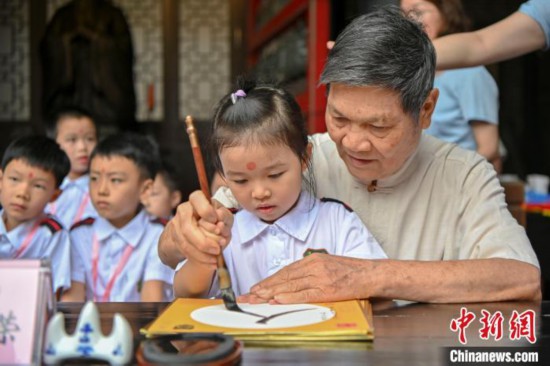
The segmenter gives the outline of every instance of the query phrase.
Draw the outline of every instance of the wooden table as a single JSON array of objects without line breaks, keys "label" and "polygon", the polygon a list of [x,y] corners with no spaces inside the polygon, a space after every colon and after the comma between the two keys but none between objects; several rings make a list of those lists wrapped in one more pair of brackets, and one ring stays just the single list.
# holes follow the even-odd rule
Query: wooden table
[{"label": "wooden table", "polygon": [[[329,346],[259,347],[244,346],[242,365],[274,364],[289,365],[339,365],[351,364],[372,365],[443,365],[447,362],[444,356],[444,347],[459,347],[463,346],[458,339],[458,333],[450,330],[451,320],[458,318],[463,307],[477,317],[466,330],[467,347],[499,347],[503,350],[508,350],[512,347],[532,346],[525,337],[511,340],[508,325],[514,311],[520,314],[530,309],[535,311],[536,337],[535,350],[545,349],[540,356],[545,360],[550,360],[550,302],[545,301],[541,303],[521,303],[517,302],[474,304],[449,304],[444,305],[390,302],[376,303],[373,307],[375,334],[375,341],[366,343],[340,343]],[[130,323],[136,337],[136,344],[142,339],[138,330],[154,319],[167,305],[166,303],[101,303],[99,307],[104,335],[110,332],[113,314],[120,311]],[[496,342],[492,336],[488,341],[480,339],[479,332],[481,325],[482,310],[487,310],[491,315],[501,311],[503,318],[503,338]],[[82,303],[59,303],[58,310],[65,313],[67,331],[73,332]]]},{"label": "wooden table", "polygon": [[550,246],[547,239],[550,237],[550,216],[540,213],[528,212],[526,216],[527,224],[525,229],[534,250],[538,258],[541,270],[542,282],[542,291],[544,300],[550,300]]}]

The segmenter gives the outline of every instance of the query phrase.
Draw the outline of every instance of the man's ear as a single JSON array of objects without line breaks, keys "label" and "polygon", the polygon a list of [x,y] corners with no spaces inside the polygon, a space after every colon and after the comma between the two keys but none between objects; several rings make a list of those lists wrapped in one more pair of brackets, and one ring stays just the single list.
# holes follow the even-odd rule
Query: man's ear
[{"label": "man's ear", "polygon": [[52,195],[52,196],[49,201],[49,203],[51,203],[55,201],[61,194],[63,192],[60,188],[56,188],[56,189]]},{"label": "man's ear", "polygon": [[422,129],[426,129],[430,126],[432,117],[438,98],[439,94],[439,90],[437,88],[433,88],[430,92],[425,101],[420,111],[419,118],[419,125]]},{"label": "man's ear", "polygon": [[3,171],[4,170],[0,169],[0,191],[2,187],[2,185]]},{"label": "man's ear", "polygon": [[143,202],[147,199],[153,186],[153,179],[149,178],[148,178],[141,183],[140,197],[140,201],[143,205]]},{"label": "man's ear", "polygon": [[307,169],[312,158],[313,146],[311,142],[308,142],[306,149],[306,157],[302,163],[302,172],[303,172]]}]

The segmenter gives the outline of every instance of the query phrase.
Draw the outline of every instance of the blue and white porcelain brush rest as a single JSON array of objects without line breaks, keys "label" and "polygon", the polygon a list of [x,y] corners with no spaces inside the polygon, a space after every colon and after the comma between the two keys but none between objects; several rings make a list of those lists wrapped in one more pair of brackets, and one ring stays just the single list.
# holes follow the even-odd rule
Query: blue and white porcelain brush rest
[{"label": "blue and white porcelain brush rest", "polygon": [[81,311],[74,334],[68,335],[65,330],[65,323],[64,314],[59,312],[52,317],[47,326],[45,338],[44,363],[48,365],[60,364],[64,360],[77,358],[102,360],[108,362],[112,365],[121,365],[128,364],[133,358],[133,337],[132,330],[127,320],[120,314],[116,313],[114,317],[112,331],[109,336],[104,336],[101,330],[99,312],[94,302],[90,301],[85,304]]}]

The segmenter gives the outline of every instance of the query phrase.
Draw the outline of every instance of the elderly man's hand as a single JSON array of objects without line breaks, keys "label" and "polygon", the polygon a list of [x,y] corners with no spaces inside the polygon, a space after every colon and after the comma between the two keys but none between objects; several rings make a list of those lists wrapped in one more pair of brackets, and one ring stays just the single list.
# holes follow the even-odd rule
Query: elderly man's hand
[{"label": "elderly man's hand", "polygon": [[265,302],[278,303],[299,303],[322,302],[364,298],[369,298],[368,277],[369,270],[377,265],[375,261],[316,253],[311,255],[284,268],[270,277],[253,286],[249,294],[242,299],[254,303]]},{"label": "elderly man's hand", "polygon": [[186,258],[192,258],[196,262],[216,266],[216,257],[229,242],[231,238],[231,229],[233,222],[233,215],[224,206],[215,208],[202,192],[196,191],[189,196],[189,201],[179,205],[175,217],[168,223],[159,240],[159,254],[163,262],[171,267],[175,267],[177,263]]}]

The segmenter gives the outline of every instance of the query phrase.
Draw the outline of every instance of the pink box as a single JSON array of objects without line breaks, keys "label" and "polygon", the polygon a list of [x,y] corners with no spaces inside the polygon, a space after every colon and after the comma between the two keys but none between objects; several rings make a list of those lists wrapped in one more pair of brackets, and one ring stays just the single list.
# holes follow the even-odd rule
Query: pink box
[{"label": "pink box", "polygon": [[48,321],[55,309],[55,298],[53,297],[50,265],[48,261],[42,260],[0,260],[0,365],[25,365],[41,363],[44,331]]}]

